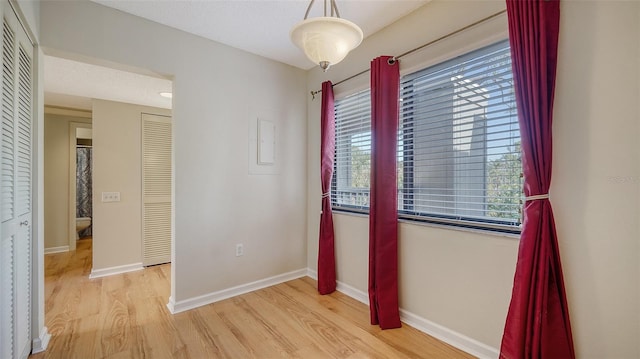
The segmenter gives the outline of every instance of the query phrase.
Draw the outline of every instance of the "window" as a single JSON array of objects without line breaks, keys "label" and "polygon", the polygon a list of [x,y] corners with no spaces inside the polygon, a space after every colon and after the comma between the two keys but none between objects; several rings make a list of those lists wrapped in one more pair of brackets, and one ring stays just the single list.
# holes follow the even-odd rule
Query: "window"
[{"label": "window", "polygon": [[[398,215],[402,218],[460,226],[483,228],[515,233],[519,231],[522,190],[520,139],[508,41],[503,41],[405,76],[401,79],[400,110],[400,124],[398,138]],[[364,91],[336,101],[336,152],[333,191],[333,205],[336,210],[364,211],[368,209],[370,149],[370,91]]]},{"label": "window", "polygon": [[334,165],[334,175],[332,179],[332,207],[360,211],[367,211],[369,204],[370,159],[371,143],[371,106],[370,91],[366,90],[344,98],[335,102],[336,139]]}]

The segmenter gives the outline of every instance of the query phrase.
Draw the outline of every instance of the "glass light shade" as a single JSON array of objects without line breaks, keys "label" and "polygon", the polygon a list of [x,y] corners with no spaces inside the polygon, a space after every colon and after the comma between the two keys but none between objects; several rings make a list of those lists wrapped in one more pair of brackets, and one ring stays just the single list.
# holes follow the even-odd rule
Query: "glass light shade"
[{"label": "glass light shade", "polygon": [[295,25],[290,32],[291,39],[294,44],[302,50],[311,61],[321,66],[325,71],[331,65],[336,64],[344,59],[349,52],[360,44],[363,38],[362,30],[356,25],[350,21],[335,17],[317,17],[304,20]]}]

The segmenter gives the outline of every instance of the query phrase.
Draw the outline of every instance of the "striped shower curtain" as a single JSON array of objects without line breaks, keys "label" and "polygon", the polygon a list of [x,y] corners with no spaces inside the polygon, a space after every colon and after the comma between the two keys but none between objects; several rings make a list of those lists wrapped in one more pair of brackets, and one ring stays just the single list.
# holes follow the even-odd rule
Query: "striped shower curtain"
[{"label": "striped shower curtain", "polygon": [[[85,217],[92,217],[92,147],[77,147],[76,152],[76,218]],[[92,234],[92,227],[90,226],[78,234],[81,238],[93,235]]]}]

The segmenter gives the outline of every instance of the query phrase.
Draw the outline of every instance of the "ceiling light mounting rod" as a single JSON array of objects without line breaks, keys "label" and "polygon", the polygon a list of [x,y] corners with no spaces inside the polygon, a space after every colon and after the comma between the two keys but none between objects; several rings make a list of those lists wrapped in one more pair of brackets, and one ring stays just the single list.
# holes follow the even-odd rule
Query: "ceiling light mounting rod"
[{"label": "ceiling light mounting rod", "polygon": [[[331,17],[335,17],[340,18],[340,16],[338,8],[336,3],[335,0],[330,0],[331,12]],[[305,13],[304,20],[306,20],[315,1],[316,0],[311,0],[310,3],[307,8]],[[326,18],[327,14],[327,0],[324,0],[324,15]]]},{"label": "ceiling light mounting rod", "polygon": [[311,0],[310,3],[307,8],[306,11],[304,18],[304,20],[307,20],[308,16],[313,4],[314,4],[315,0]]},{"label": "ceiling light mounting rod", "polygon": [[341,17],[336,3],[335,0],[331,0],[332,8],[332,16],[334,16],[334,10],[335,12],[335,16],[339,18]]},{"label": "ceiling light mounting rod", "polygon": [[[295,25],[290,33],[292,42],[304,52],[310,60],[319,65],[325,72],[331,66],[343,60],[349,52],[359,45],[363,38],[362,30],[355,24],[350,21],[341,18],[337,7],[336,0],[324,0],[324,16],[309,19],[308,17],[315,0],[310,0],[310,3],[306,10],[304,20]],[[329,5],[330,11],[327,10]],[[330,16],[326,15],[330,12]]]}]

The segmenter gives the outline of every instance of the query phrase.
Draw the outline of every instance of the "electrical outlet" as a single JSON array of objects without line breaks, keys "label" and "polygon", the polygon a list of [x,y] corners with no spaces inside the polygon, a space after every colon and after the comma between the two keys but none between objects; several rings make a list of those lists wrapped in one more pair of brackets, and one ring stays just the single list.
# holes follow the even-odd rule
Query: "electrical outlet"
[{"label": "electrical outlet", "polygon": [[243,244],[237,244],[236,247],[236,257],[243,256],[244,252],[243,248]]}]

